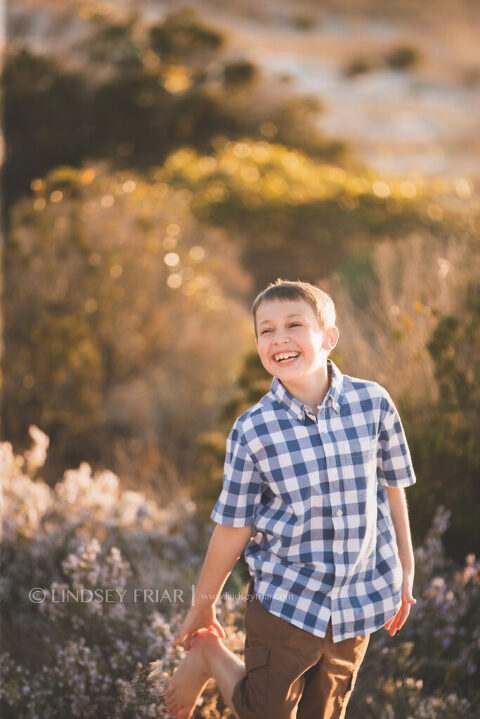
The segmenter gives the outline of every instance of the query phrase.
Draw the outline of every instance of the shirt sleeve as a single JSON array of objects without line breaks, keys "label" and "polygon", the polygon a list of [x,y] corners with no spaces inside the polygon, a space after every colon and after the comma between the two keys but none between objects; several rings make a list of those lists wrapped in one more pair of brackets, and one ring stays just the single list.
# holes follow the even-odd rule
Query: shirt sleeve
[{"label": "shirt sleeve", "polygon": [[219,524],[234,527],[246,527],[254,524],[255,510],[260,501],[262,492],[262,478],[256,466],[245,445],[244,437],[239,429],[237,420],[231,430],[227,440],[223,488],[211,514],[211,519]]},{"label": "shirt sleeve", "polygon": [[388,406],[380,423],[379,442],[377,457],[377,475],[384,487],[406,487],[414,484],[416,479],[405,434],[398,411],[388,393],[386,397]]}]

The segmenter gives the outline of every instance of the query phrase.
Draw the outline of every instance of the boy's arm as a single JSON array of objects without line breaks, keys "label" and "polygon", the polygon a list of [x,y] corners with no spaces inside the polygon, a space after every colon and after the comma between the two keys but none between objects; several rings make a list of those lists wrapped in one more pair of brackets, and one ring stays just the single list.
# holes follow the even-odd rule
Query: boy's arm
[{"label": "boy's arm", "polygon": [[405,496],[405,489],[397,487],[385,487],[388,497],[391,514],[395,529],[399,555],[403,571],[407,574],[413,577],[414,571],[414,556],[410,530],[406,497]]},{"label": "boy's arm", "polygon": [[228,577],[247,544],[253,533],[252,526],[236,528],[217,524],[212,535],[190,609],[172,645],[184,644],[185,649],[189,649],[194,636],[195,632],[202,628],[213,628],[220,637],[225,637],[222,627],[216,619],[215,608],[215,603]]},{"label": "boy's arm", "polygon": [[409,523],[407,503],[404,489],[399,487],[385,487],[388,497],[390,509],[395,530],[399,556],[403,572],[402,599],[402,605],[399,611],[384,627],[389,630],[391,637],[402,627],[408,617],[410,610],[410,605],[417,603],[413,596],[414,556]]}]

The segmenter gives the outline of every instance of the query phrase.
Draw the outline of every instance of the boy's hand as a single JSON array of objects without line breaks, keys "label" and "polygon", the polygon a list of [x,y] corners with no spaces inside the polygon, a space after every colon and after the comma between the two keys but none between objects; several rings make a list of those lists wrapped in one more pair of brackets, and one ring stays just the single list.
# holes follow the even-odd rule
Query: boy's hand
[{"label": "boy's hand", "polygon": [[184,621],[181,626],[177,635],[171,643],[172,647],[182,643],[187,652],[190,648],[196,632],[205,627],[221,639],[225,638],[225,633],[221,625],[216,618],[215,609],[214,605],[209,605],[205,607],[200,607],[194,606],[190,608]]},{"label": "boy's hand", "polygon": [[408,618],[410,611],[410,605],[416,604],[416,600],[412,595],[413,576],[409,575],[404,575],[402,590],[402,604],[396,615],[387,622],[383,627],[390,632],[390,636],[394,636],[396,632],[400,630]]}]

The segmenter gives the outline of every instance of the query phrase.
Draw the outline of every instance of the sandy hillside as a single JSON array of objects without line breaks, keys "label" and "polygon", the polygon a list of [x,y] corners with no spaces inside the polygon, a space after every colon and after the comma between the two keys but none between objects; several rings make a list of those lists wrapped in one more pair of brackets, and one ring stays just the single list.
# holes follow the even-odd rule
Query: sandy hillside
[{"label": "sandy hillside", "polygon": [[[219,0],[189,0],[188,5],[197,7],[204,17],[224,30],[228,37],[227,54],[230,58],[248,57],[260,66],[270,85],[286,92],[290,87],[323,100],[325,109],[319,124],[326,134],[351,141],[361,159],[387,174],[480,177],[480,3],[470,0],[438,0],[434,6],[410,0],[392,0],[388,3],[376,0],[304,0],[233,0],[229,4]],[[26,41],[45,50],[57,51],[63,45],[65,49],[80,30],[79,17],[87,4],[78,0],[20,0],[7,6],[9,42]],[[113,12],[138,12],[148,21],[158,20],[168,12],[185,5],[177,0],[117,0],[110,3],[93,3]],[[406,47],[415,56],[412,65],[400,71],[391,68],[386,58],[394,51]],[[346,70],[363,66],[369,71],[349,75]]]}]

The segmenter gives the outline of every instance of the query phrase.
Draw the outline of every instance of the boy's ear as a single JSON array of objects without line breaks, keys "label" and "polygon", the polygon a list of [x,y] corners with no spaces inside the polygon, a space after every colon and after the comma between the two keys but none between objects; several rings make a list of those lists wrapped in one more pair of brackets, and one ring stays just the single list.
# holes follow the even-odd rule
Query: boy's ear
[{"label": "boy's ear", "polygon": [[326,329],[325,331],[323,347],[327,350],[330,351],[334,349],[338,342],[339,336],[339,331],[337,327],[333,326]]}]

